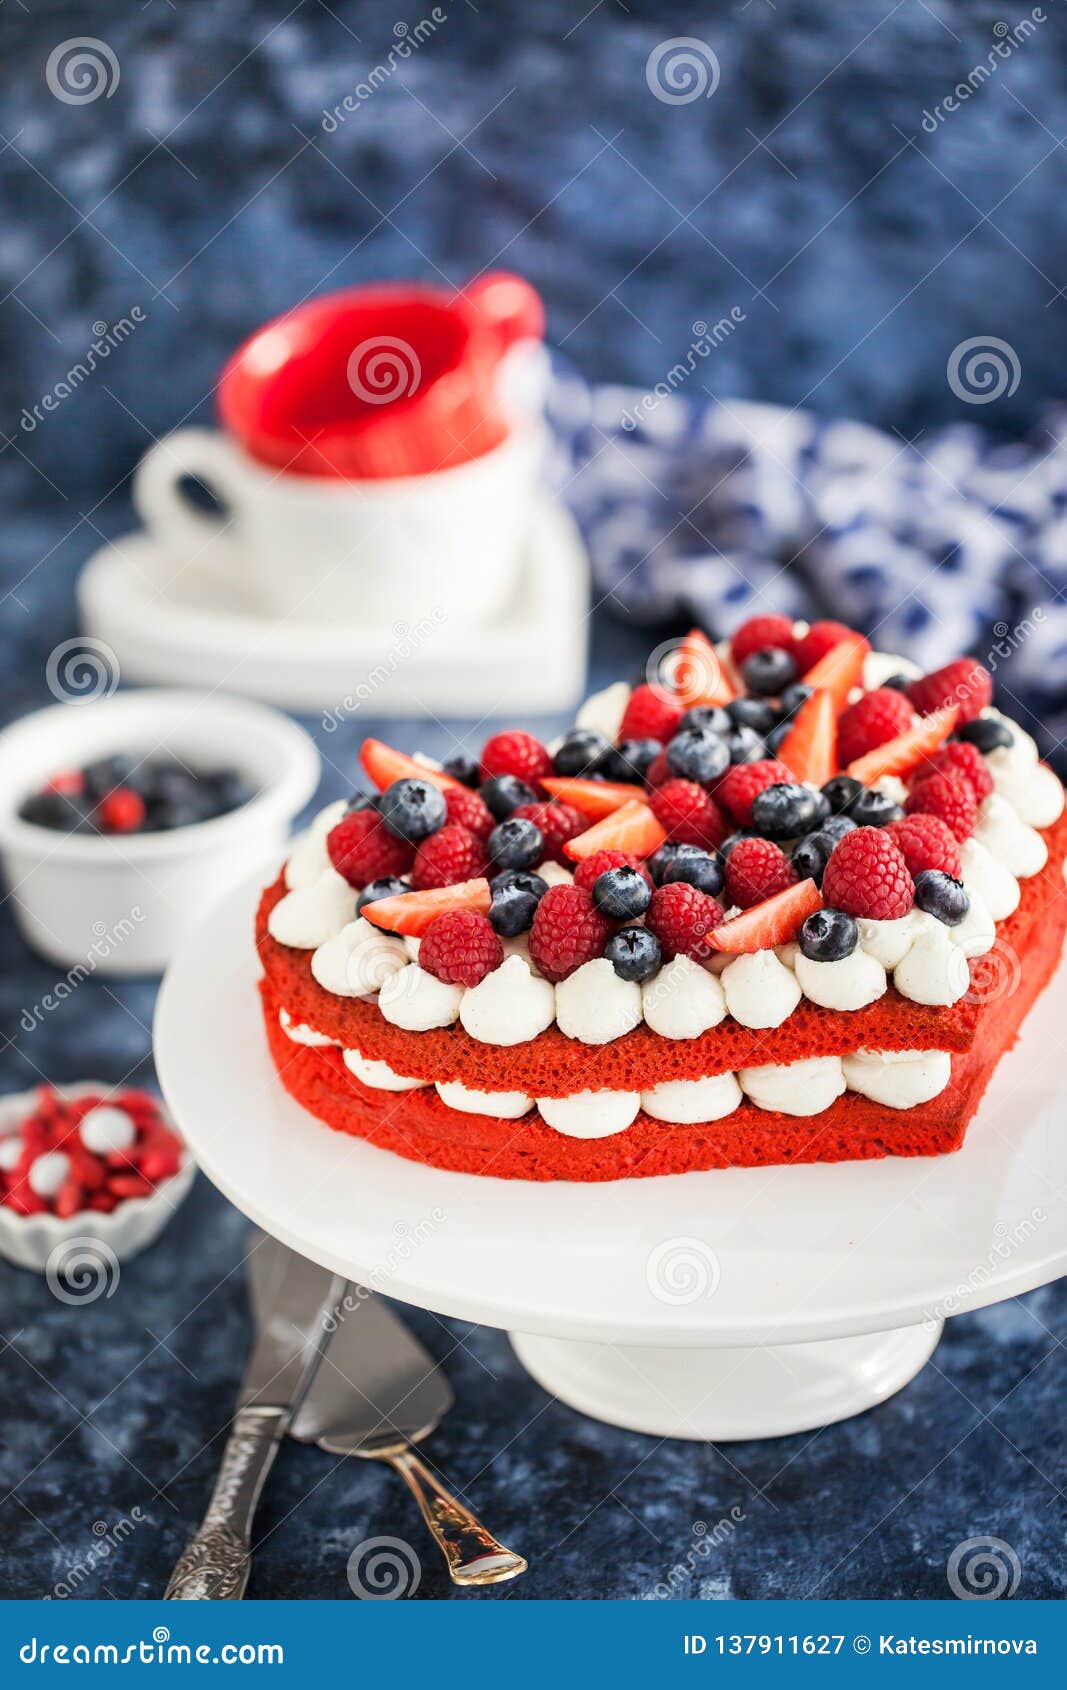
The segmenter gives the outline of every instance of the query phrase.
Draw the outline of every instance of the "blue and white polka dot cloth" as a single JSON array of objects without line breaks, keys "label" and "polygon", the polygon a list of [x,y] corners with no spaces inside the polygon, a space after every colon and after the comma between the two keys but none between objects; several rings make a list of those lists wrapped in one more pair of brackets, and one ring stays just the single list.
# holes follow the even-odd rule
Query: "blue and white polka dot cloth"
[{"label": "blue and white polka dot cloth", "polygon": [[689,617],[719,636],[756,611],[841,619],[864,630],[881,649],[906,653],[926,669],[968,651],[991,667],[1001,707],[1025,723],[1063,772],[1067,760],[1067,407],[1048,415],[1030,441],[999,446],[978,425],[952,425],[925,435],[914,445],[863,424],[734,400],[696,403],[676,393],[652,394],[611,386],[591,387],[557,368],[548,407],[557,445],[553,477],[583,528],[592,556],[596,599],[626,618],[650,624]]}]

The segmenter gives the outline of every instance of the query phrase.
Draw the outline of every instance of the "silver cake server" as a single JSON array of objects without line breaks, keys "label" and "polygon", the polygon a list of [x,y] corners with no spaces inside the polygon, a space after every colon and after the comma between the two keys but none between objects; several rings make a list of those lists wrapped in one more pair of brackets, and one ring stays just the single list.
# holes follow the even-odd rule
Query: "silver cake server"
[{"label": "silver cake server", "polygon": [[[514,1578],[527,1569],[527,1561],[495,1540],[468,1508],[452,1495],[411,1447],[432,1432],[455,1401],[442,1370],[405,1325],[377,1295],[349,1281],[338,1304],[335,1329],[310,1388],[288,1426],[288,1434],[332,1453],[386,1461],[402,1476],[416,1498],[424,1520],[443,1553],[452,1579],[458,1585],[490,1584]],[[250,1288],[257,1321],[269,1311],[269,1266],[255,1250],[249,1258]]]},{"label": "silver cake server", "polygon": [[265,1235],[258,1235],[251,1248],[262,1296],[256,1310],[257,1336],[238,1397],[238,1408],[231,1427],[215,1487],[200,1529],[177,1561],[164,1595],[166,1599],[191,1600],[241,1599],[250,1571],[251,1527],[259,1497],[278,1448],[315,1375],[336,1320],[346,1281],[300,1256]]}]

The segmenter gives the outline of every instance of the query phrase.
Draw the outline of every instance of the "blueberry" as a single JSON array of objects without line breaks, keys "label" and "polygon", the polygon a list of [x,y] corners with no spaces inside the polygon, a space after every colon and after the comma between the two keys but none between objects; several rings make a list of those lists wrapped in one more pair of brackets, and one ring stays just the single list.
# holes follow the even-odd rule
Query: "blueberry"
[{"label": "blueberry", "polygon": [[524,870],[506,870],[493,875],[490,880],[490,891],[494,897],[509,887],[515,887],[534,896],[538,901],[549,890],[549,883],[536,873]]},{"label": "blueberry", "polygon": [[488,842],[489,855],[496,869],[529,870],[544,858],[544,840],[540,829],[530,819],[512,816],[500,823],[493,829]]},{"label": "blueberry", "polygon": [[489,920],[495,932],[502,937],[515,937],[530,929],[539,901],[539,897],[516,882],[504,886],[494,895],[489,914]]},{"label": "blueberry", "polygon": [[480,770],[477,760],[462,751],[446,761],[443,766],[443,772],[455,778],[467,787],[477,788],[480,778]]},{"label": "blueberry", "polygon": [[360,893],[356,902],[356,916],[360,915],[368,904],[387,898],[409,894],[413,890],[410,885],[398,877],[386,876],[369,882]]},{"label": "blueberry", "polygon": [[422,778],[402,778],[391,784],[381,795],[379,809],[384,826],[395,836],[416,844],[427,838],[444,824],[448,816],[444,795],[437,786]]},{"label": "blueberry", "polygon": [[922,870],[915,878],[915,902],[918,907],[948,926],[953,927],[959,925],[965,918],[970,908],[970,898],[962,883],[941,870]]},{"label": "blueberry", "polygon": [[587,775],[610,748],[606,737],[594,730],[574,728],[565,736],[553,757],[554,772],[560,777],[579,777]]},{"label": "blueberry", "polygon": [[632,926],[619,929],[606,943],[604,954],[622,980],[640,983],[649,979],[657,972],[661,964],[662,954],[659,942],[651,930],[643,926]]},{"label": "blueberry", "polygon": [[121,754],[96,760],[86,765],[82,771],[86,792],[90,799],[98,801],[117,786],[129,786],[136,790],[147,773],[147,766],[142,766],[142,759],[126,754]]},{"label": "blueberry", "polygon": [[980,717],[960,725],[955,736],[964,742],[973,744],[985,755],[997,748],[1011,746],[1014,742],[1014,735],[1004,722],[992,717]]},{"label": "blueberry", "polygon": [[736,727],[745,727],[750,728],[763,737],[775,727],[776,713],[773,707],[763,699],[748,697],[737,697],[726,706],[726,712],[731,723]]},{"label": "blueberry", "polygon": [[795,838],[811,831],[824,817],[818,795],[799,783],[787,782],[768,787],[754,798],[751,805],[751,821],[756,832],[766,838],[777,841]]},{"label": "blueberry", "polygon": [[765,755],[765,746],[763,738],[752,728],[745,726],[739,726],[726,738],[730,764],[742,764],[762,760]]},{"label": "blueberry", "polygon": [[755,836],[752,829],[741,828],[736,830],[719,844],[718,853],[723,863],[727,861],[732,850],[741,840]]},{"label": "blueberry", "polygon": [[520,805],[535,802],[537,794],[526,783],[511,775],[493,776],[481,786],[480,793],[491,813],[497,821],[503,821]]},{"label": "blueberry", "polygon": [[686,710],[679,725],[680,729],[699,728],[706,728],[719,735],[728,733],[731,728],[731,717],[728,710],[718,706],[698,705]]},{"label": "blueberry", "polygon": [[874,789],[864,789],[852,802],[848,813],[858,826],[884,827],[903,818],[905,812],[901,806],[884,793]]},{"label": "blueberry", "polygon": [[819,831],[827,835],[836,843],[847,833],[855,829],[857,824],[850,816],[836,815],[829,818],[821,824]]},{"label": "blueberry", "polygon": [[673,775],[703,784],[716,780],[729,766],[730,756],[726,741],[718,734],[706,727],[681,729],[671,740],[666,749],[667,764]]},{"label": "blueberry", "polygon": [[793,657],[787,652],[779,648],[767,647],[753,653],[742,663],[742,675],[748,692],[761,696],[779,696],[797,679],[797,666]]},{"label": "blueberry", "polygon": [[651,901],[652,889],[644,875],[635,867],[623,866],[605,871],[595,881],[592,891],[593,902],[600,913],[613,920],[631,920],[643,914]]},{"label": "blueberry", "polygon": [[691,854],[680,854],[666,866],[662,879],[663,884],[678,882],[689,884],[714,897],[718,897],[724,885],[724,873],[722,863],[717,857],[698,850]]},{"label": "blueberry", "polygon": [[821,789],[823,795],[829,803],[831,811],[835,814],[843,814],[848,810],[855,799],[864,789],[862,783],[847,775],[842,774],[831,778]]},{"label": "blueberry", "polygon": [[798,935],[799,947],[804,956],[812,960],[827,962],[841,960],[852,954],[858,943],[859,934],[857,922],[843,911],[831,908],[822,908],[809,915],[801,926]]},{"label": "blueberry", "polygon": [[667,841],[649,860],[647,866],[656,886],[664,884],[667,868],[683,856],[703,855],[701,848],[693,845]]},{"label": "blueberry", "polygon": [[814,689],[802,682],[796,682],[786,688],[779,701],[779,713],[782,720],[788,722],[812,694]]},{"label": "blueberry", "polygon": [[823,872],[837,841],[828,831],[815,831],[799,839],[792,852],[792,865],[799,879],[811,879],[821,887]]},{"label": "blueberry", "polygon": [[203,783],[210,797],[211,813],[216,816],[229,813],[249,801],[254,794],[250,785],[235,769],[221,769],[204,776]]},{"label": "blueberry", "polygon": [[596,772],[611,781],[634,782],[643,782],[652,763],[662,749],[661,743],[655,739],[625,740],[617,748],[609,747],[599,761]]},{"label": "blueberry", "polygon": [[62,794],[57,792],[42,792],[31,796],[24,801],[19,810],[20,818],[35,825],[57,831],[70,832],[87,831],[91,807],[79,796]]}]

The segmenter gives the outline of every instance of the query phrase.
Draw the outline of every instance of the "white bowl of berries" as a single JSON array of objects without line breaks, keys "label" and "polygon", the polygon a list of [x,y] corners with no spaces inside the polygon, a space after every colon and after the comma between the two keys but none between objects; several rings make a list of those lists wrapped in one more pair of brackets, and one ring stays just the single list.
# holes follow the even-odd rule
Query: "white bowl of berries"
[{"label": "white bowl of berries", "polygon": [[24,718],[0,733],[0,859],[20,929],[29,943],[50,961],[79,976],[161,973],[181,936],[215,898],[245,873],[249,861],[281,854],[292,820],[317,787],[320,765],[314,743],[296,724],[274,709],[226,695],[177,690],[128,690],[78,706],[59,704]]},{"label": "white bowl of berries", "polygon": [[58,1296],[70,1303],[91,1300],[93,1294],[112,1294],[115,1268],[153,1242],[189,1191],[195,1176],[195,1164],[160,1102],[146,1092],[129,1088],[116,1091],[97,1080],[60,1087],[45,1086],[0,1098],[0,1254],[18,1266],[47,1274]]}]

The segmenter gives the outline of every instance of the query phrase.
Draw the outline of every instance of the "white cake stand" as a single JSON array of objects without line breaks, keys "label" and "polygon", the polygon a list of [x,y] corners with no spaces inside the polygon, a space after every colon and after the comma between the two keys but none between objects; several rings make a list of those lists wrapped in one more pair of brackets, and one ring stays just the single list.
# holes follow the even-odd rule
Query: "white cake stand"
[{"label": "white cake stand", "polygon": [[254,1221],[303,1254],[406,1303],[510,1331],[519,1358],[545,1389],[586,1414],[650,1434],[717,1441],[783,1435],[842,1419],[884,1400],[908,1382],[931,1356],[946,1317],[1025,1292],[1053,1279],[1067,1267],[1067,1094],[1060,1034],[1067,1005],[1067,977],[1054,984],[1032,1012],[1020,1044],[1001,1064],[961,1153],[939,1158],[711,1172],[602,1184],[532,1184],[437,1172],[327,1129],[292,1102],[279,1083],[264,1042],[251,931],[258,888],[248,885],[216,911],[173,962],[162,987],[155,1025],[156,1060],[168,1104],[207,1176]]}]

